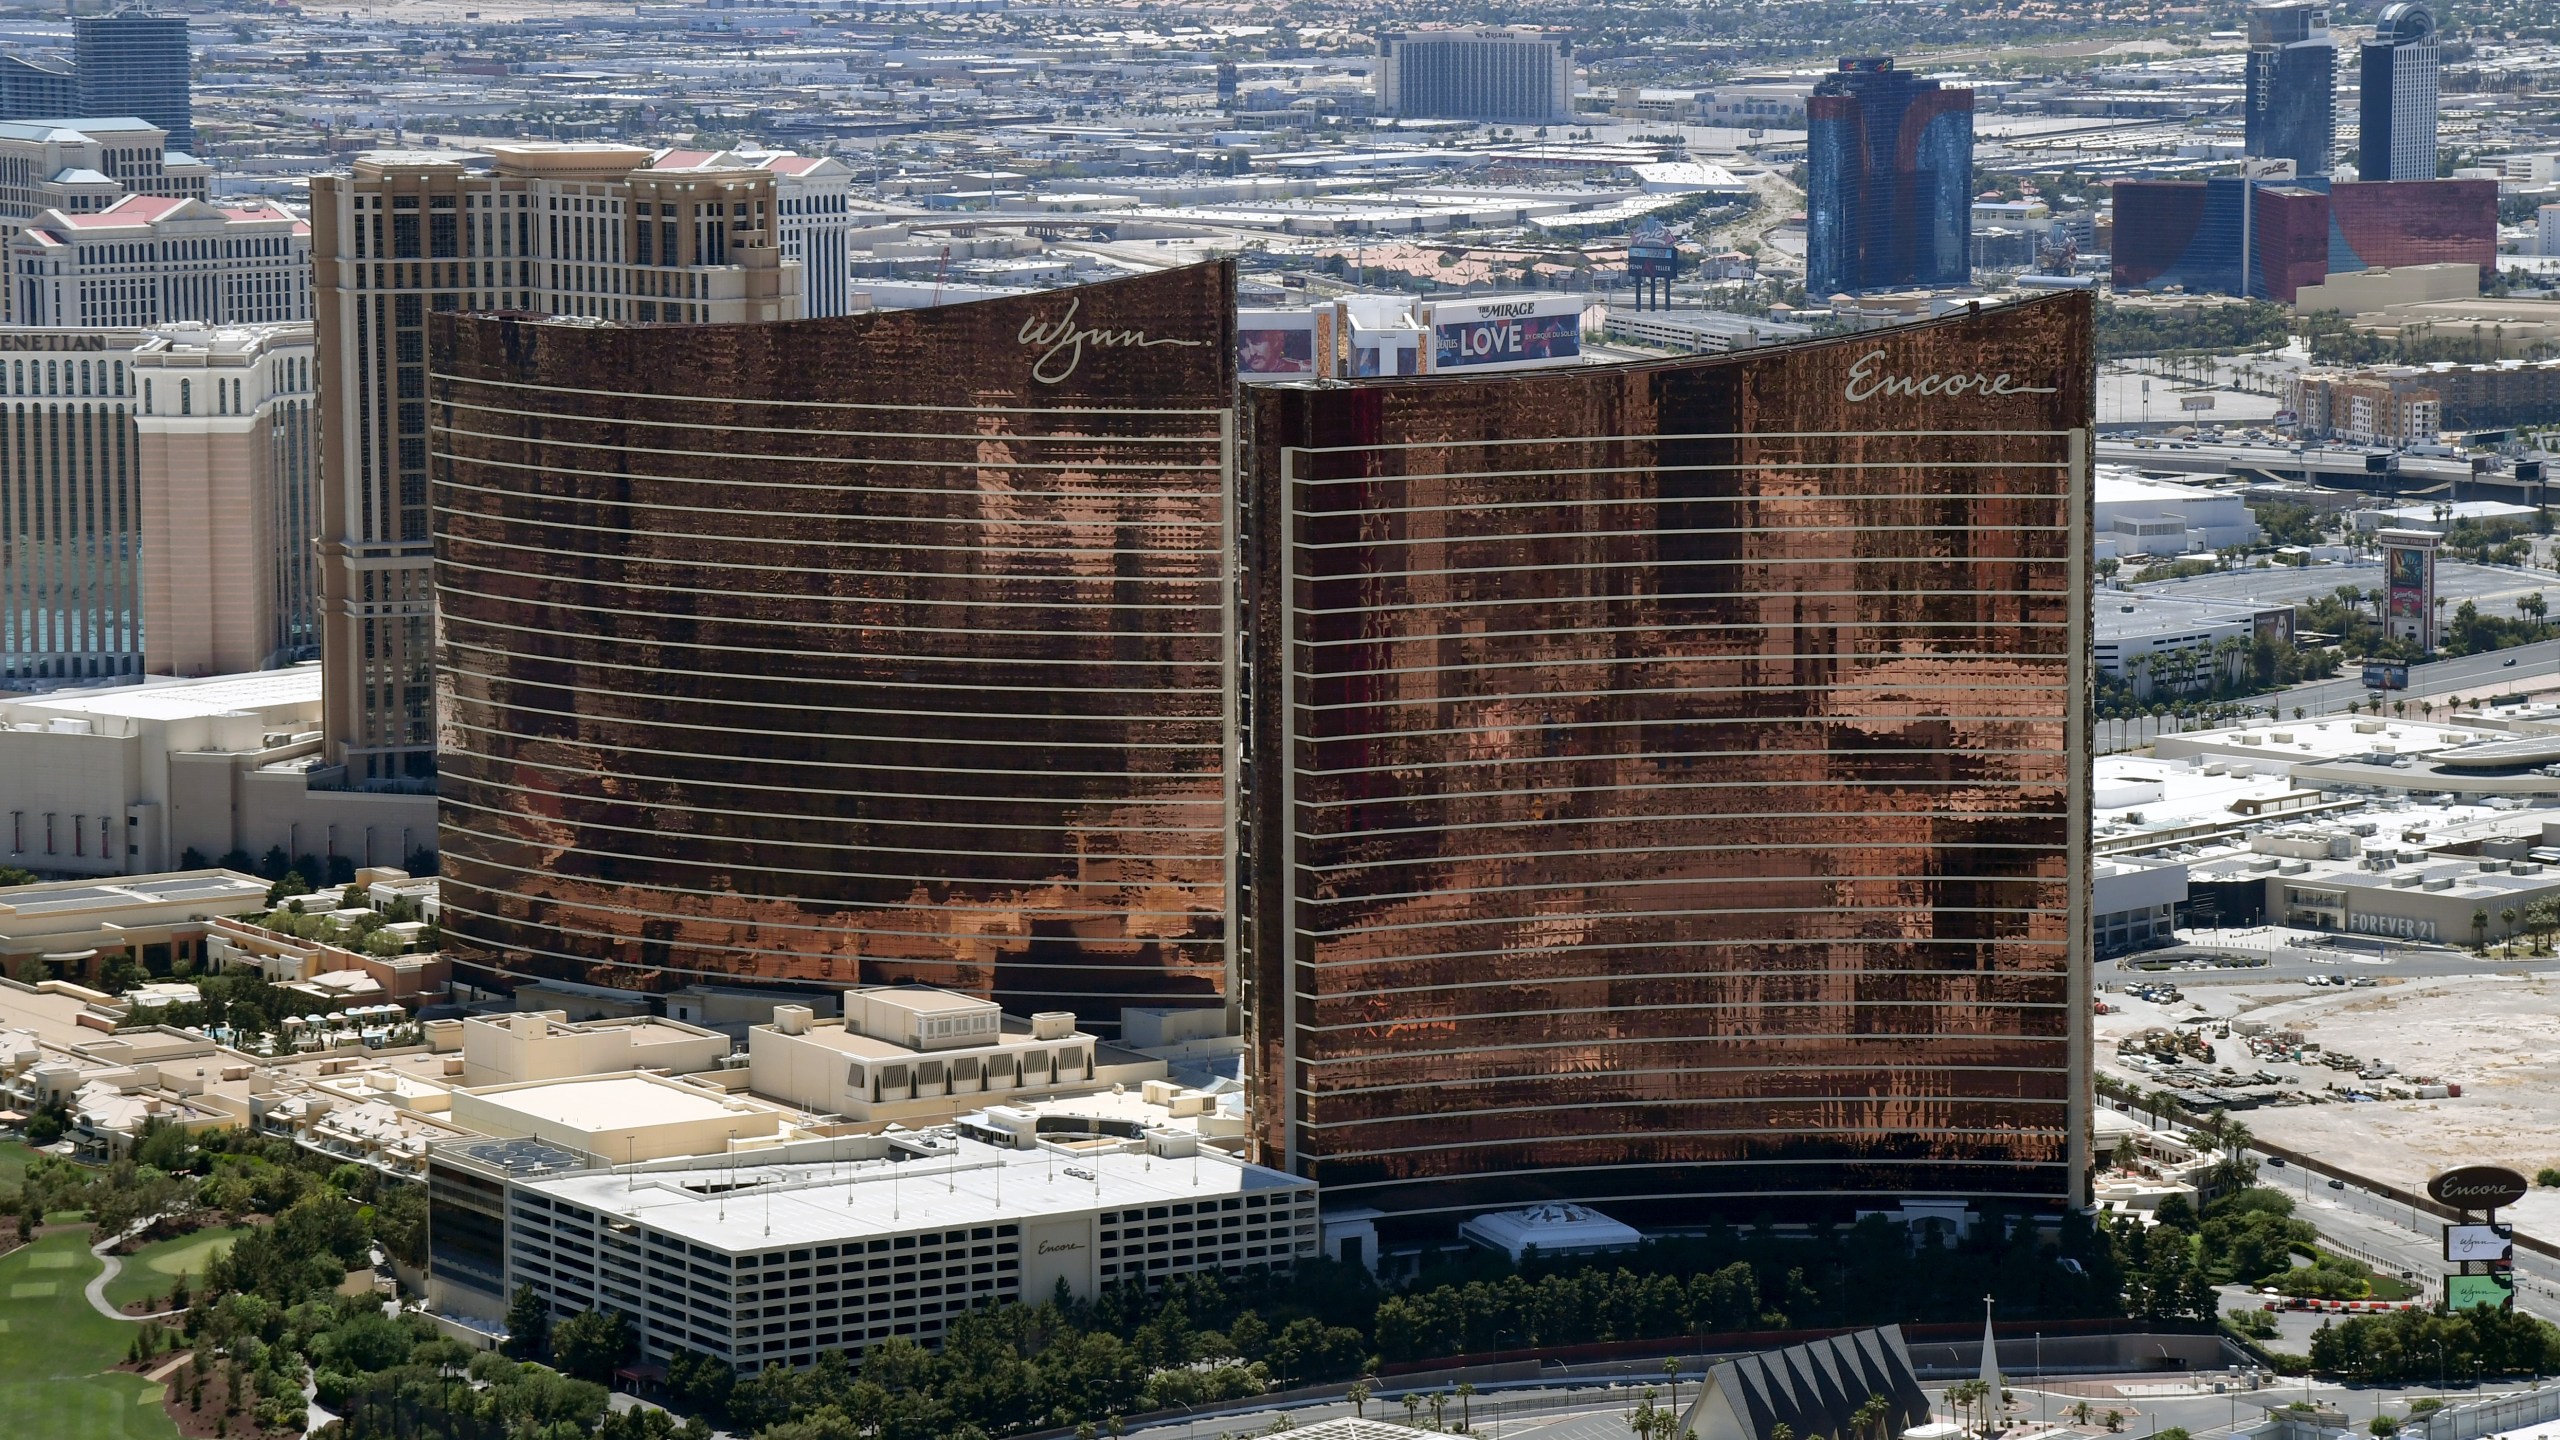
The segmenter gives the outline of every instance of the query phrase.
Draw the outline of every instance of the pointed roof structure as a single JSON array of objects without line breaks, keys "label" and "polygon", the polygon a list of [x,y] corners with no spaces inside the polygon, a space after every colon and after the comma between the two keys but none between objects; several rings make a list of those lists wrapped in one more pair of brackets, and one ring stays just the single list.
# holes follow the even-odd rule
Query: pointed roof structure
[{"label": "pointed roof structure", "polygon": [[1704,1385],[1683,1416],[1678,1434],[1683,1440],[1765,1440],[1783,1423],[1798,1440],[1879,1440],[1875,1431],[1857,1435],[1852,1416],[1872,1398],[1881,1397],[1887,1410],[1880,1431],[1891,1436],[1928,1418],[1928,1403],[1915,1375],[1898,1325],[1844,1334],[1720,1363],[1709,1370]]}]

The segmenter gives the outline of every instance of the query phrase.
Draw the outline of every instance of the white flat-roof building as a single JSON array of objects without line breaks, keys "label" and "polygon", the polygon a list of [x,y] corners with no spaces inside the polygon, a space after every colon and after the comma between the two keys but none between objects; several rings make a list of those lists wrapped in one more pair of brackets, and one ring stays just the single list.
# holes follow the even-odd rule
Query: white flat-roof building
[{"label": "white flat-roof building", "polygon": [[1078,1027],[1071,1012],[1045,1012],[1009,1022],[991,1002],[923,986],[884,986],[844,992],[844,1020],[817,1020],[807,1006],[780,1005],[771,1024],[748,1028],[749,1087],[805,1109],[864,1122],[940,1120],[1015,1096],[1050,1094],[1082,1085],[1139,1084],[1166,1076],[1166,1062],[1114,1049]]},{"label": "white flat-roof building", "polygon": [[798,1140],[750,1159],[713,1156],[675,1164],[590,1168],[581,1155],[534,1139],[439,1145],[432,1158],[433,1288],[446,1308],[495,1316],[519,1286],[530,1286],[561,1314],[605,1308],[631,1317],[643,1358],[661,1361],[681,1349],[709,1354],[748,1372],[769,1364],[807,1364],[827,1349],[853,1353],[893,1335],[934,1342],[954,1316],[974,1308],[1049,1296],[1060,1284],[1081,1298],[1111,1286],[1204,1271],[1236,1276],[1316,1254],[1318,1224],[1314,1183],[1211,1152],[1165,1153],[1167,1146],[1140,1142],[1006,1148],[938,1131]]},{"label": "white flat-roof building", "polygon": [[449,1115],[454,1124],[483,1135],[537,1139],[588,1158],[581,1162],[598,1165],[728,1153],[780,1136],[791,1117],[771,1105],[647,1073],[621,1072],[453,1091]]},{"label": "white flat-roof building", "polygon": [[640,1069],[679,1075],[709,1070],[723,1063],[733,1044],[723,1033],[678,1021],[646,1016],[570,1022],[555,1011],[529,1011],[463,1020],[464,1084],[471,1086],[503,1085]]},{"label": "white flat-roof building", "polygon": [[2241,494],[2145,477],[2125,467],[2099,466],[2095,471],[2092,514],[2101,560],[2114,555],[2159,557],[2257,544],[2261,534]]},{"label": "white flat-roof building", "polygon": [[279,845],[293,856],[344,857],[357,866],[395,866],[436,842],[434,795],[310,789],[304,775],[320,748],[321,677],[316,668],[299,667],[182,681],[159,681],[0,700],[0,861],[51,876],[103,876],[176,870],[190,849],[209,860],[237,850],[254,856]]}]

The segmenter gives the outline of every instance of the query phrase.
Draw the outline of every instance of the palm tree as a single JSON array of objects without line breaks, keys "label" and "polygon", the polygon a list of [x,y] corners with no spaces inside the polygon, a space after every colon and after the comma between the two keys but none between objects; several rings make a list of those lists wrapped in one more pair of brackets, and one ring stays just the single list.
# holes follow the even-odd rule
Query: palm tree
[{"label": "palm tree", "polygon": [[2475,909],[2471,922],[2475,947],[2484,956],[2487,949],[2487,934],[2490,918],[2485,909]]},{"label": "palm tree", "polygon": [[1477,1388],[1470,1383],[1460,1383],[1455,1390],[1461,1404],[1462,1413],[1460,1431],[1471,1431],[1471,1408],[1469,1403]]},{"label": "palm tree", "polygon": [[1408,1425],[1417,1428],[1416,1419],[1423,1400],[1419,1394],[1409,1392],[1401,1398],[1408,1415]]},{"label": "palm tree", "polygon": [[1365,1418],[1365,1401],[1371,1397],[1372,1389],[1365,1379],[1353,1382],[1345,1396],[1355,1405],[1355,1418]]},{"label": "palm tree", "polygon": [[1883,1440],[1881,1426],[1888,1413],[1888,1404],[1884,1396],[1872,1393],[1850,1416],[1851,1433],[1859,1440]]}]

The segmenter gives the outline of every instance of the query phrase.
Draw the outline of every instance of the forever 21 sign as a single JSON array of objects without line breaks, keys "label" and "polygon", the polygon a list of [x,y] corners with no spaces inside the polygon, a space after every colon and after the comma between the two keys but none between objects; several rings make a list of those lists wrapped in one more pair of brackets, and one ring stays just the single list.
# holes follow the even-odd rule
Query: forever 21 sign
[{"label": "forever 21 sign", "polygon": [[2439,1174],[2428,1183],[2428,1195],[2440,1203],[2464,1211],[2490,1211],[2513,1205],[2529,1191],[2529,1183],[2523,1175],[2507,1168],[2483,1165],[2462,1167]]}]

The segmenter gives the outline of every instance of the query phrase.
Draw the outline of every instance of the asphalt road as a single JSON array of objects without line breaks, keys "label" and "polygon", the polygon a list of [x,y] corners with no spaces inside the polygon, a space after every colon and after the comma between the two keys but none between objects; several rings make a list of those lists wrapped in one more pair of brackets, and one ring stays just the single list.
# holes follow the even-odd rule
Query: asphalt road
[{"label": "asphalt road", "polygon": [[[2466,697],[2495,695],[2560,680],[2560,640],[2539,642],[2484,654],[2411,665],[2408,690],[2384,692],[2389,701],[2460,694]],[[2349,702],[2363,703],[2369,693],[2362,684],[2360,666],[2347,665],[2336,679],[2309,682],[2253,699],[2250,703],[2279,709],[2288,717],[2297,706],[2316,716],[2343,710]]]}]

